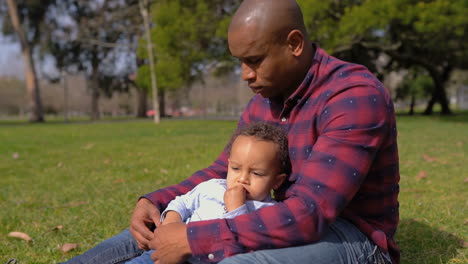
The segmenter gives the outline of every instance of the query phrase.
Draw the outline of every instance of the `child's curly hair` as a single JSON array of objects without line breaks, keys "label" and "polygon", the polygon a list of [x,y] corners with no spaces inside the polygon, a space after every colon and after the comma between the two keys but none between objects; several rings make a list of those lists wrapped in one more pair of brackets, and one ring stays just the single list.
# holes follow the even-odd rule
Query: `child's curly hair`
[{"label": "child's curly hair", "polygon": [[236,131],[231,140],[228,146],[228,154],[230,154],[231,148],[233,143],[237,137],[241,135],[246,136],[250,136],[254,137],[259,140],[272,142],[278,145],[278,149],[277,158],[280,163],[281,167],[283,173],[290,174],[291,172],[291,163],[289,158],[288,147],[288,142],[286,133],[279,127],[274,126],[264,122],[256,122],[248,125]]}]

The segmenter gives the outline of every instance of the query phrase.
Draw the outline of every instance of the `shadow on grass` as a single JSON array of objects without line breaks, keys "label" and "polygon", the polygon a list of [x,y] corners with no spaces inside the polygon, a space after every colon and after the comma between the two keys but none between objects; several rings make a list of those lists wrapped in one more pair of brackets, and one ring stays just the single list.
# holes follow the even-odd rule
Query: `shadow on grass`
[{"label": "shadow on grass", "polygon": [[401,253],[401,264],[446,263],[457,256],[457,250],[462,248],[461,238],[442,230],[439,230],[415,219],[401,219],[396,237],[396,241],[400,247]]}]

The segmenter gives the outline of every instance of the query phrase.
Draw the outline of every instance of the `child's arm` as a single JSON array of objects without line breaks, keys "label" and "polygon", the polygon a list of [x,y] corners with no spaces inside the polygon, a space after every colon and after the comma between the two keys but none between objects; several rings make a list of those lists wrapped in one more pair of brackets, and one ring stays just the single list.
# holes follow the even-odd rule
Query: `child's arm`
[{"label": "child's arm", "polygon": [[165,216],[164,221],[163,219],[162,225],[168,224],[171,223],[177,223],[182,222],[182,219],[179,213],[175,211],[168,211]]}]

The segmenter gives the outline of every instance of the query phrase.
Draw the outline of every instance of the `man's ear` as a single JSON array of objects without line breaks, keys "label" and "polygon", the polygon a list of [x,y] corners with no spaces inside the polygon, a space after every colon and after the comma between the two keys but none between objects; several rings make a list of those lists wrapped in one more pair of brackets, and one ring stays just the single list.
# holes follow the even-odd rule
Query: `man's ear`
[{"label": "man's ear", "polygon": [[304,40],[304,36],[300,30],[295,29],[291,31],[288,35],[287,40],[288,46],[291,51],[292,55],[297,57],[301,55],[304,49],[305,42]]},{"label": "man's ear", "polygon": [[282,184],[286,178],[287,176],[287,174],[283,173],[281,174],[280,174],[276,176],[276,180],[277,180],[273,186],[273,188],[271,189],[277,190]]}]

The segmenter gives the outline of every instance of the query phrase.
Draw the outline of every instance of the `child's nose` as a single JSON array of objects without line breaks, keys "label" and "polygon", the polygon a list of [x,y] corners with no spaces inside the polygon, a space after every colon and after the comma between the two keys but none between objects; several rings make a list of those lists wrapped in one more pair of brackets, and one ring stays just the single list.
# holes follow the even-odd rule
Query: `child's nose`
[{"label": "child's nose", "polygon": [[241,173],[238,178],[238,182],[243,184],[247,184],[249,180],[248,173]]}]

